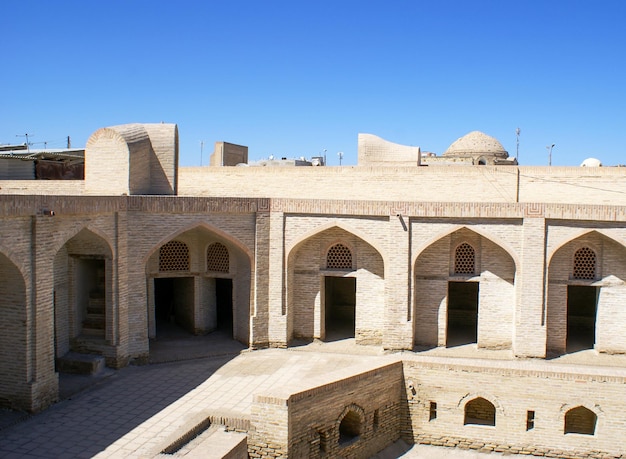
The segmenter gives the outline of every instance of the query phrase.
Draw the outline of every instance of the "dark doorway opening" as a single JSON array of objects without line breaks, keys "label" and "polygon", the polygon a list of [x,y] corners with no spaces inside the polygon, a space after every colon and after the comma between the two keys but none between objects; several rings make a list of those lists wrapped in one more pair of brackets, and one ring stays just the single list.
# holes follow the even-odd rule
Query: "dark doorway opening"
[{"label": "dark doorway opening", "polygon": [[232,338],[233,336],[233,284],[232,279],[215,278],[216,307],[217,330],[225,332]]},{"label": "dark doorway opening", "polygon": [[76,261],[76,295],[78,306],[78,313],[82,319],[82,326],[81,335],[90,338],[98,338],[103,339],[105,335],[105,302],[106,304],[105,260],[98,258],[78,258]]},{"label": "dark doorway opening", "polygon": [[356,278],[350,277],[325,277],[325,335],[327,341],[331,341],[355,337],[355,320],[356,298]]},{"label": "dark doorway opening", "polygon": [[597,306],[598,288],[590,286],[577,286],[569,285],[567,293],[567,333],[566,352],[569,353],[587,349],[593,349],[595,344],[595,333]]},{"label": "dark doorway opening", "polygon": [[154,278],[154,292],[156,331],[157,336],[167,334],[175,334],[183,332],[187,333],[193,333],[194,329],[194,279],[190,277],[182,277],[178,278]]},{"label": "dark doorway opening", "polygon": [[463,345],[477,342],[478,313],[479,295],[479,282],[448,282],[448,289],[447,337],[446,347],[451,347]]}]

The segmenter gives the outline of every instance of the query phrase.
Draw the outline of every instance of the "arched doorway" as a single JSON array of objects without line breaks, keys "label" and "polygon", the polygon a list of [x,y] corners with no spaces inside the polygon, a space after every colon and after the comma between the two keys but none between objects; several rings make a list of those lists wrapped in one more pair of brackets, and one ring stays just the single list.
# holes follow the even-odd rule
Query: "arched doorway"
[{"label": "arched doorway", "polygon": [[626,338],[619,326],[626,318],[626,308],[622,307],[626,299],[626,247],[614,240],[595,231],[591,231],[559,247],[549,261],[547,311],[547,353],[551,355],[559,355],[593,349],[600,352],[618,352],[622,353],[626,351]]},{"label": "arched doorway", "polygon": [[64,244],[56,254],[54,260],[55,355],[57,360],[71,351],[90,354],[98,354],[113,358],[112,347],[113,338],[112,324],[112,252],[109,244],[104,238],[85,227]]},{"label": "arched doorway", "polygon": [[24,278],[15,264],[4,254],[0,253],[0,299],[0,330],[0,358],[3,363],[3,369],[0,373],[0,408],[11,408],[30,409],[30,401],[29,390],[27,386],[27,350],[26,345],[27,341],[26,292]]},{"label": "arched doorway", "polygon": [[219,233],[201,225],[176,235],[155,249],[147,261],[149,338],[180,337],[208,334],[217,331],[223,332],[225,336],[247,345],[249,340],[251,259],[238,243]]},{"label": "arched doorway", "polygon": [[516,270],[514,259],[506,250],[488,238],[467,228],[461,228],[434,241],[419,254],[414,265],[415,284],[414,299],[414,343],[417,348],[427,348],[441,346],[452,347],[467,344],[475,344],[482,348],[511,349],[512,343],[515,302],[514,282]]},{"label": "arched doorway", "polygon": [[384,326],[384,263],[381,255],[373,246],[353,233],[338,227],[331,227],[305,239],[295,246],[288,255],[287,280],[287,304],[289,339],[311,340],[316,338],[328,341],[349,338],[354,338],[358,344],[381,344]]}]

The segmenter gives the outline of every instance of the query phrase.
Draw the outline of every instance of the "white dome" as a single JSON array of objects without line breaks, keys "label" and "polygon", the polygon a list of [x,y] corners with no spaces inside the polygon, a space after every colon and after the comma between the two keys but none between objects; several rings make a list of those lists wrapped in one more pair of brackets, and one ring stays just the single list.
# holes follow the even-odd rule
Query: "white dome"
[{"label": "white dome", "polygon": [[593,158],[587,158],[581,163],[581,167],[601,167],[602,165],[601,161],[599,159]]}]

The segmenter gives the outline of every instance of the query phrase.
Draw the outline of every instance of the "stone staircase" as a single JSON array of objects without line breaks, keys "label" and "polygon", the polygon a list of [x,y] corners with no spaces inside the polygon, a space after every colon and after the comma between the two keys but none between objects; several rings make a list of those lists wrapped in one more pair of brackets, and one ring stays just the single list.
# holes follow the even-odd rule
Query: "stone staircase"
[{"label": "stone staircase", "polygon": [[95,293],[90,296],[87,308],[87,314],[82,324],[82,335],[85,337],[90,337],[100,339],[104,339],[105,335],[106,318],[105,317],[105,296],[100,293]]}]

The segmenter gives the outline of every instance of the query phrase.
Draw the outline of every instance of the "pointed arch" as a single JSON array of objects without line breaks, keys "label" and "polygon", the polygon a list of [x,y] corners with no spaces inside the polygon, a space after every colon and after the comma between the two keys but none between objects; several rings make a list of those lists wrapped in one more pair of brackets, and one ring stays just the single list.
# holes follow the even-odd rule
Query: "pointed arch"
[{"label": "pointed arch", "polygon": [[385,252],[380,244],[370,236],[355,228],[342,222],[334,221],[319,226],[300,235],[299,237],[286,247],[285,253],[287,260],[296,249],[308,240],[317,235],[325,232],[334,228],[340,229],[354,235],[374,248],[380,255],[386,267],[386,259]]},{"label": "pointed arch", "polygon": [[180,228],[160,239],[142,258],[142,264],[146,265],[148,261],[161,246],[170,241],[183,234],[196,229],[204,229],[231,244],[246,254],[251,264],[254,262],[254,254],[252,250],[237,238],[213,225],[203,221],[197,221]]},{"label": "pointed arch", "polygon": [[564,415],[564,434],[572,434],[595,435],[596,427],[598,418],[597,413],[582,405],[569,409]]},{"label": "pointed arch", "polygon": [[515,265],[515,270],[518,271],[520,264],[520,260],[516,250],[506,241],[495,235],[474,227],[470,227],[466,225],[455,225],[447,230],[435,235],[429,239],[425,240],[422,244],[416,247],[411,262],[414,267],[416,261],[425,250],[438,241],[461,230],[466,230],[474,233],[488,240],[502,249],[511,257]]},{"label": "pointed arch", "polygon": [[577,229],[573,233],[559,241],[550,253],[547,266],[547,285],[546,322],[547,332],[546,353],[553,355],[558,355],[592,349],[597,352],[626,353],[626,339],[620,327],[626,319],[626,310],[622,307],[626,299],[626,245],[617,238],[597,229]]},{"label": "pointed arch", "polygon": [[626,241],[616,237],[599,228],[595,228],[593,229],[582,229],[572,234],[562,238],[546,255],[546,266],[550,265],[553,257],[557,252],[565,246],[575,241],[588,236],[592,236],[594,232],[600,236],[612,241],[626,248]]},{"label": "pointed arch", "polygon": [[28,367],[29,351],[27,335],[28,315],[27,308],[28,302],[25,278],[17,265],[3,253],[0,253],[0,299],[0,329],[4,332],[0,333],[0,358],[2,362],[9,362],[0,373],[0,399],[22,409],[30,409],[30,398],[28,394]]},{"label": "pointed arch", "polygon": [[[376,247],[357,233],[349,232],[352,228],[332,222],[301,235],[286,253],[286,264],[285,269],[287,292],[286,296],[287,334],[288,339],[333,339],[354,338],[358,344],[382,344],[384,325],[385,283],[385,264],[383,256]],[[329,264],[328,256],[333,254],[333,248],[342,247],[340,256]]]},{"label": "pointed arch", "polygon": [[63,240],[57,241],[52,250],[51,253],[56,254],[71,240],[73,239],[81,233],[86,232],[91,233],[105,243],[109,257],[113,257],[113,245],[109,235],[103,231],[96,227],[92,225],[83,225],[82,227],[76,228],[70,232],[64,235]]},{"label": "pointed arch", "polygon": [[516,294],[515,283],[518,265],[510,250],[497,243],[498,239],[463,225],[457,225],[446,231],[438,234],[421,245],[412,265],[413,287],[412,291],[414,344],[420,347],[453,346],[476,343],[479,347],[505,349],[511,349],[513,341]]}]

